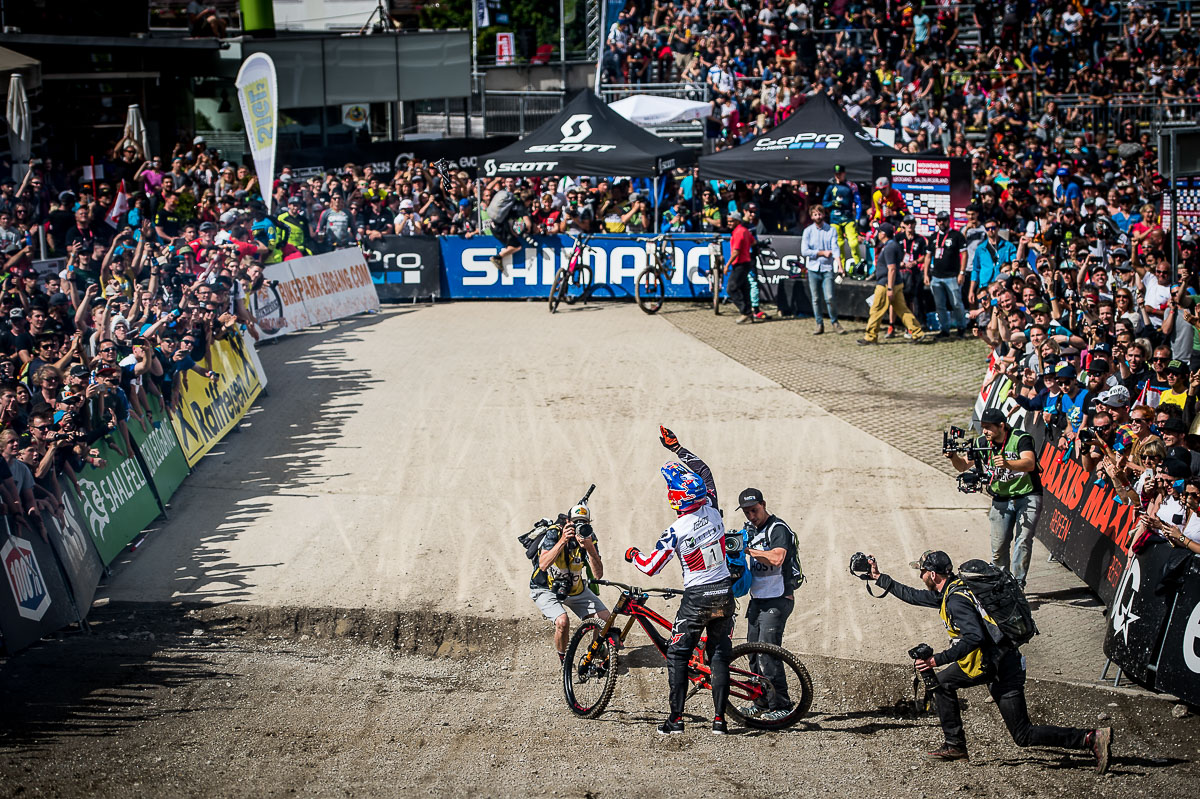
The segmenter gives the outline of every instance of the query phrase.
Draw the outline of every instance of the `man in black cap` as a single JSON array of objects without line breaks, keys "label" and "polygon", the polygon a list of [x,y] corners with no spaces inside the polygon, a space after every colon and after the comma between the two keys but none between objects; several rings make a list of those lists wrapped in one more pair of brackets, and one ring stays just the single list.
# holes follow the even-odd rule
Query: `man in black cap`
[{"label": "man in black cap", "polygon": [[877,282],[864,338],[857,340],[858,345],[873,345],[878,343],[879,328],[884,315],[893,307],[908,331],[914,344],[932,343],[905,302],[900,271],[904,256],[903,250],[895,240],[895,230],[891,223],[883,222],[876,227],[877,239],[877,263],[876,268]]},{"label": "man in black cap", "polygon": [[1172,415],[1167,419],[1157,425],[1166,448],[1167,459],[1176,459],[1188,464],[1192,476],[1200,475],[1200,453],[1189,448],[1186,440],[1188,428],[1181,417],[1177,415]]},{"label": "man in black cap", "polygon": [[1015,743],[1019,746],[1050,746],[1091,751],[1096,757],[1096,770],[1101,773],[1107,771],[1113,728],[1085,729],[1032,724],[1027,711],[1024,689],[1026,678],[1025,660],[1018,647],[1002,634],[993,620],[985,614],[968,586],[954,574],[952,561],[945,552],[928,550],[909,566],[918,571],[926,590],[915,589],[899,583],[880,571],[872,556],[868,579],[876,580],[879,587],[909,605],[940,609],[943,622],[951,641],[950,647],[927,658],[916,660],[916,668],[924,673],[942,665],[948,667],[936,673],[937,685],[933,690],[945,743],[928,755],[935,760],[965,760],[968,756],[957,694],[959,688],[986,685]]},{"label": "man in black cap", "polygon": [[[993,500],[988,515],[991,526],[992,564],[1009,572],[1024,589],[1032,551],[1033,537],[1041,507],[1042,491],[1034,442],[1029,433],[1011,428],[1004,414],[998,408],[988,408],[981,416],[982,435],[974,442],[977,449],[988,453],[985,467],[990,477],[988,490]],[[972,463],[956,453],[947,453],[947,457],[959,472],[971,469]]]},{"label": "man in black cap", "polygon": [[[786,622],[794,607],[794,592],[803,580],[794,534],[785,522],[766,510],[762,491],[748,487],[739,494],[739,505],[747,520],[748,555],[751,575],[750,600],[747,611],[747,641],[781,645]],[[761,697],[753,704],[740,709],[747,717],[775,720],[785,717],[792,707],[785,672],[779,661],[758,663],[764,675],[771,679],[775,689],[771,698]]]},{"label": "man in black cap", "polygon": [[827,186],[820,204],[825,207],[829,215],[830,224],[836,231],[839,250],[845,249],[841,259],[845,267],[846,274],[857,277],[862,264],[859,255],[857,221],[862,214],[862,202],[856,184],[848,180],[843,165],[835,163],[832,183]]},{"label": "man in black cap", "polygon": [[967,273],[967,241],[960,231],[953,229],[950,214],[944,210],[936,214],[936,229],[930,239],[930,245],[924,259],[924,284],[929,287],[933,295],[940,326],[939,338],[949,338],[951,326],[957,327],[961,336],[967,337],[970,329],[962,299],[962,289]]}]

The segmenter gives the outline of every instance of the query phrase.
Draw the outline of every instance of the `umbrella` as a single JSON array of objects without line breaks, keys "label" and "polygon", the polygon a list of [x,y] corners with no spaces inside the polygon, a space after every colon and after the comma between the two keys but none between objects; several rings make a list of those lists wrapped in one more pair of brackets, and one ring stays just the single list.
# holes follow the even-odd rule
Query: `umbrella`
[{"label": "umbrella", "polygon": [[707,118],[711,112],[711,105],[708,103],[682,99],[642,94],[638,94],[610,103],[609,107],[625,118],[642,127],[649,127]]},{"label": "umbrella", "polygon": [[150,158],[147,132],[139,105],[131,104],[128,108],[127,117],[123,134],[122,149],[127,141],[133,142],[140,149],[140,157],[145,160]]},{"label": "umbrella", "polygon": [[8,136],[13,168],[13,180],[22,180],[28,167],[27,163],[31,155],[32,133],[29,116],[29,106],[22,76],[14,71],[11,76],[8,93],[6,115],[9,128]]}]

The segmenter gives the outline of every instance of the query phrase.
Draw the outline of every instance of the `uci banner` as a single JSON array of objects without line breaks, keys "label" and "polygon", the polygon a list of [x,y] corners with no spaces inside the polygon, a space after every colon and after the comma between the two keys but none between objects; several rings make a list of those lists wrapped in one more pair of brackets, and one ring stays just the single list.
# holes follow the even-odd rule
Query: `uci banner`
[{"label": "uci banner", "polygon": [[207,363],[218,376],[215,381],[205,379],[193,371],[184,373],[179,407],[170,420],[188,467],[193,466],[241,420],[255,398],[261,393],[263,384],[243,337],[231,337],[214,342],[207,355]]},{"label": "uci banner", "polygon": [[[488,260],[503,248],[497,239],[489,236],[439,237],[446,284],[446,296],[453,298],[544,298],[548,296],[557,269],[568,265],[574,244],[570,236],[536,237],[537,248],[527,246],[506,259],[507,274],[502,276]],[[654,243],[622,235],[618,236],[593,236],[583,261],[591,267],[595,286],[594,295],[602,298],[634,296],[636,276],[653,261]],[[678,239],[673,242],[674,275],[666,284],[668,297],[709,297],[708,279],[710,256],[707,241]],[[728,242],[723,242],[723,257],[727,257]]]},{"label": "uci banner", "polygon": [[[160,508],[140,463],[135,457],[126,457],[111,446],[108,439],[102,439],[94,444],[105,463],[104,467],[86,466],[77,476],[79,507],[103,563],[107,565],[160,514]],[[139,422],[131,417],[128,422],[131,439]]]},{"label": "uci banner", "polygon": [[[277,126],[278,92],[275,66],[270,56],[260,52],[250,55],[242,64],[235,82],[245,127],[259,184],[268,188],[273,185]],[[268,214],[271,210],[272,192],[268,190],[261,192]]]}]

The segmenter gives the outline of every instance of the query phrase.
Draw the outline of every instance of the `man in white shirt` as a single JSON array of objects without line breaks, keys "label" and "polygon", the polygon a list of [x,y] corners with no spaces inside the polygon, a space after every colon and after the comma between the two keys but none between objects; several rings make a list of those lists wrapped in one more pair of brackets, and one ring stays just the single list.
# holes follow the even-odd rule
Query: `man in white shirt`
[{"label": "man in white shirt", "polygon": [[834,272],[842,274],[841,255],[836,232],[825,220],[825,208],[821,205],[813,205],[809,211],[812,223],[802,232],[801,253],[805,257],[813,315],[816,322],[815,336],[824,333],[824,323],[820,308],[822,297],[833,328],[838,334],[845,334],[845,330],[838,322],[833,298],[834,288]]}]

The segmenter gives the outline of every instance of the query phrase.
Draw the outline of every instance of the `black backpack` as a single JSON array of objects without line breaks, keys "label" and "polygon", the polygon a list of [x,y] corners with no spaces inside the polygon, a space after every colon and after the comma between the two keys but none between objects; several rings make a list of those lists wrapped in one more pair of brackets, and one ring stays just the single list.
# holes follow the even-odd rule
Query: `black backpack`
[{"label": "black backpack", "polygon": [[536,565],[539,559],[541,543],[549,529],[556,522],[545,518],[540,520],[527,532],[519,536],[517,540],[525,549],[526,557]]},{"label": "black backpack", "polygon": [[995,622],[993,635],[1000,634],[1016,647],[1022,646],[1039,633],[1027,600],[1020,586],[1010,573],[982,560],[974,559],[960,565],[958,575],[962,582],[973,596],[977,604]]}]

